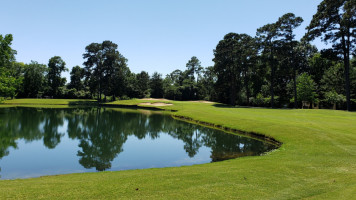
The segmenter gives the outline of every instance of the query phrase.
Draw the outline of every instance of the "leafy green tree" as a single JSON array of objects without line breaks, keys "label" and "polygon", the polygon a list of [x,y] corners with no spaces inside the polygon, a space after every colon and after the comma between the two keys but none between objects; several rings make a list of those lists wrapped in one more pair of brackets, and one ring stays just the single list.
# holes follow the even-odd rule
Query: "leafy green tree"
[{"label": "leafy green tree", "polygon": [[12,45],[13,38],[12,34],[8,34],[4,36],[3,37],[0,33],[0,67],[9,67],[11,63],[11,62],[15,61],[15,56],[17,52],[11,48],[11,43]]},{"label": "leafy green tree", "polygon": [[218,92],[219,100],[224,103],[228,103],[231,105],[236,105],[237,92],[240,88],[240,77],[241,69],[239,65],[237,65],[236,59],[235,54],[236,56],[236,47],[238,44],[239,34],[234,33],[230,33],[224,36],[223,40],[219,41],[218,45],[214,51],[214,70],[217,75],[216,90]]},{"label": "leafy green tree", "polygon": [[171,74],[173,79],[175,83],[178,87],[179,92],[177,93],[181,93],[181,100],[192,100],[197,98],[198,91],[197,84],[201,78],[201,73],[202,69],[201,64],[197,57],[194,56],[187,62],[186,67],[187,68],[184,72],[180,72],[180,70],[177,70],[173,72],[177,74]]},{"label": "leafy green tree", "polygon": [[0,96],[6,97],[10,97],[12,98],[16,96],[16,92],[18,88],[19,88],[22,81],[22,79],[16,79],[15,77],[9,76],[9,72],[2,68],[0,68]]},{"label": "leafy green tree", "polygon": [[250,103],[251,91],[252,83],[252,79],[256,71],[257,59],[258,49],[258,45],[255,39],[250,36],[246,34],[241,34],[241,41],[242,45],[240,45],[239,55],[241,64],[243,83],[245,88],[246,104],[249,105]]},{"label": "leafy green tree", "polygon": [[333,109],[336,110],[336,108],[337,104],[344,103],[346,101],[346,97],[344,95],[340,94],[339,94],[333,90],[331,91],[329,91],[325,93],[325,100],[326,102],[331,104],[333,105]]},{"label": "leafy green tree", "polygon": [[193,56],[188,62],[186,65],[187,69],[186,73],[188,77],[189,78],[195,81],[198,81],[201,72],[203,68],[202,69],[201,63],[197,57]]},{"label": "leafy green tree", "polygon": [[137,75],[134,73],[129,73],[131,74],[127,74],[125,78],[125,90],[124,94],[128,97],[138,98],[140,97],[141,99],[138,85]]},{"label": "leafy green tree", "polygon": [[164,97],[169,99],[178,100],[182,100],[182,93],[181,88],[183,84],[184,77],[184,73],[180,70],[176,69],[178,70],[175,70],[169,74],[167,74],[163,82],[164,93]]},{"label": "leafy green tree", "polygon": [[123,56],[120,53],[117,49],[118,45],[110,41],[106,40],[101,43],[92,43],[86,47],[86,51],[83,55],[86,74],[86,81],[88,84],[92,93],[97,92],[97,97],[100,102],[102,94],[106,96],[112,95],[114,100],[116,95],[124,95],[125,89],[125,77],[131,73],[127,66],[127,59]]},{"label": "leafy green tree", "polygon": [[10,68],[6,71],[8,71],[9,75],[10,76],[16,79],[16,84],[14,85],[16,88],[16,97],[21,96],[23,93],[23,84],[24,74],[25,64],[21,62],[12,62]]},{"label": "leafy green tree", "polygon": [[316,53],[318,54],[314,54],[309,60],[310,72],[309,72],[316,84],[319,86],[325,71],[331,67],[333,63],[329,60],[323,57],[322,56],[320,53]]},{"label": "leafy green tree", "polygon": [[138,93],[138,97],[141,98],[149,96],[149,87],[150,77],[148,73],[144,71],[142,71],[142,72],[136,75],[137,83]]},{"label": "leafy green tree", "polygon": [[198,95],[199,99],[210,100],[208,101],[216,100],[217,98],[216,92],[214,86],[216,82],[217,78],[213,67],[212,66],[205,68],[202,72],[202,76],[200,80],[199,80],[197,84],[198,90]]},{"label": "leafy green tree", "polygon": [[[235,105],[237,98],[237,94],[243,87],[243,83],[245,83],[247,96],[249,96],[249,83],[251,68],[254,64],[255,60],[254,58],[257,53],[257,49],[253,38],[246,34],[228,33],[219,43],[214,51],[215,58],[213,60],[215,63],[214,70],[217,75],[217,79],[216,86],[222,101],[231,105]],[[241,96],[238,97],[241,99]]]},{"label": "leafy green tree", "polygon": [[352,66],[350,70],[350,77],[351,81],[350,85],[351,91],[351,97],[353,100],[355,104],[356,102],[356,57],[355,55],[351,61],[351,66]]},{"label": "leafy green tree", "polygon": [[76,67],[73,67],[70,73],[70,82],[68,86],[69,89],[74,88],[78,91],[84,89],[84,85],[82,80],[83,80],[85,74],[85,70],[79,66],[74,66]]},{"label": "leafy green tree", "polygon": [[298,76],[296,80],[297,84],[297,92],[298,96],[297,97],[299,102],[303,102],[303,101],[311,103],[315,102],[316,100],[317,95],[315,91],[315,84],[311,76],[306,73],[302,73],[302,74]]},{"label": "leafy green tree", "polygon": [[11,98],[15,97],[18,91],[22,81],[22,77],[16,76],[21,74],[14,74],[13,67],[14,67],[16,51],[11,48],[11,46],[13,38],[11,34],[8,34],[4,36],[0,35],[0,96],[8,97],[12,97]]},{"label": "leafy green tree", "polygon": [[258,29],[256,34],[260,45],[260,47],[262,50],[261,60],[267,63],[270,68],[270,78],[269,76],[270,84],[271,105],[272,109],[274,107],[275,99],[275,90],[276,68],[278,63],[276,58],[278,43],[278,31],[277,33],[278,28],[278,24],[276,23],[271,23],[273,24],[268,24]]},{"label": "leafy green tree", "polygon": [[43,94],[44,90],[46,86],[46,73],[48,72],[48,68],[46,66],[35,61],[31,61],[31,63],[26,65],[25,66],[24,72],[23,87],[23,95],[21,96],[35,98],[39,95]]},{"label": "leafy green tree", "polygon": [[350,53],[355,50],[356,38],[356,30],[355,32],[356,24],[356,11],[356,0],[323,0],[318,7],[317,13],[314,15],[312,20],[307,28],[308,32],[305,37],[309,40],[313,40],[318,37],[321,37],[322,41],[329,42],[333,42],[333,48],[342,56],[344,63],[345,89],[347,104],[347,110],[351,111],[350,90]]},{"label": "leafy green tree", "polygon": [[277,22],[278,26],[278,32],[282,42],[284,51],[288,65],[292,68],[293,73],[292,75],[293,79],[294,97],[295,101],[294,102],[294,107],[297,108],[297,85],[296,81],[297,73],[297,66],[295,53],[295,49],[297,45],[297,41],[294,40],[295,36],[293,32],[294,29],[300,26],[303,21],[304,20],[300,17],[296,17],[293,13],[288,13],[279,18]]},{"label": "leafy green tree", "polygon": [[62,59],[60,56],[55,56],[51,58],[50,59],[48,65],[48,71],[47,78],[49,89],[49,93],[47,93],[51,96],[58,97],[62,94],[59,93],[59,88],[64,86],[66,81],[66,79],[61,77],[61,73],[68,70],[65,66],[66,64]]},{"label": "leafy green tree", "polygon": [[174,84],[172,79],[169,75],[168,73],[163,81],[164,98],[176,100],[176,94],[177,88]]},{"label": "leafy green tree", "polygon": [[344,72],[344,68],[342,63],[336,63],[333,65],[325,71],[323,76],[320,82],[321,86],[321,92],[325,94],[326,93],[330,91],[334,91],[339,94],[344,94],[345,92],[344,82],[345,80],[343,77]]},{"label": "leafy green tree", "polygon": [[197,91],[196,83],[193,79],[189,78],[185,78],[182,83],[182,84],[179,89],[180,89],[182,97],[182,100],[194,100],[196,99],[196,95]]},{"label": "leafy green tree", "polygon": [[237,83],[241,82],[240,81],[239,76],[241,72],[240,66],[237,65],[235,59],[236,52],[235,47],[238,46],[238,41],[239,35],[235,33],[230,33],[225,35],[223,40],[219,41],[218,45],[214,51],[214,70],[218,77],[216,85],[216,89],[218,92],[219,100],[225,103],[229,103],[231,105],[236,105],[237,91],[241,88],[236,88],[241,85]]},{"label": "leafy green tree", "polygon": [[151,77],[150,82],[151,93],[151,97],[156,98],[162,98],[163,96],[163,82],[162,75],[155,71]]}]

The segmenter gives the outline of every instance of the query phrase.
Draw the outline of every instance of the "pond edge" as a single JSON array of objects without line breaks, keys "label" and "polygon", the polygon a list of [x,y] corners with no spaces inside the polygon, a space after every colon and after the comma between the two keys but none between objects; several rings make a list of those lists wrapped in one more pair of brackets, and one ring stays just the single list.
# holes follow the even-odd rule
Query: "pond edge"
[{"label": "pond edge", "polygon": [[171,116],[175,119],[184,121],[201,125],[206,127],[215,129],[230,133],[231,133],[248,137],[262,141],[273,145],[276,146],[276,150],[277,149],[281,147],[283,143],[277,140],[272,137],[263,134],[252,132],[244,131],[228,127],[212,123],[198,120],[188,117],[185,116],[172,114]]}]

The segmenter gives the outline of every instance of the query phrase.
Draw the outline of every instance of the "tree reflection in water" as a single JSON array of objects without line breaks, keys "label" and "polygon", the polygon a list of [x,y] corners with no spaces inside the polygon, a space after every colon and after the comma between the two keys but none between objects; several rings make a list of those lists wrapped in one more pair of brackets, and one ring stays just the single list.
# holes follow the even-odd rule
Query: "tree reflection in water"
[{"label": "tree reflection in water", "polygon": [[167,134],[174,138],[184,142],[184,149],[189,157],[194,157],[202,146],[211,147],[211,161],[214,162],[243,156],[258,155],[274,148],[274,146],[249,138],[224,133],[220,131],[172,119],[169,115],[145,111],[141,113],[139,111],[124,109],[100,108],[99,107],[83,108],[52,109],[48,108],[23,108],[16,107],[12,108],[0,108],[0,159],[5,156],[9,155],[9,147],[17,148],[16,140],[23,139],[27,142],[38,140],[43,140],[43,144],[50,149],[55,148],[61,142],[61,138],[67,134],[70,139],[79,140],[79,145],[80,149],[77,153],[81,165],[86,168],[96,168],[96,170],[101,171],[111,168],[111,163],[123,150],[123,145],[127,140],[129,136],[134,136],[139,139],[150,138],[154,140],[160,137],[161,134]]}]

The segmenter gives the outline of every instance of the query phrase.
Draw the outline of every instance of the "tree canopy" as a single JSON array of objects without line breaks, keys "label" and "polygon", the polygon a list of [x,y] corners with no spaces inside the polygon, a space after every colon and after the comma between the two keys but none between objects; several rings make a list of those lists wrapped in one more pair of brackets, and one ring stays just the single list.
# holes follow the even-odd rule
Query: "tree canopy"
[{"label": "tree canopy", "polygon": [[323,0],[318,7],[317,13],[314,15],[312,20],[307,28],[308,31],[305,38],[309,40],[313,40],[318,37],[321,37],[321,40],[325,42],[331,42],[334,50],[343,58],[345,71],[345,85],[347,104],[347,110],[351,110],[350,87],[350,54],[355,51],[356,35],[356,0]]},{"label": "tree canopy", "polygon": [[[207,100],[242,106],[260,106],[276,108],[301,108],[303,102],[314,103],[313,107],[343,109],[350,110],[356,108],[356,63],[355,59],[356,41],[356,0],[322,0],[308,27],[305,36],[299,40],[295,38],[295,30],[304,20],[292,13],[286,13],[273,22],[264,25],[257,29],[255,36],[242,33],[228,33],[218,42],[214,51],[213,66],[203,66],[198,57],[193,56],[186,62],[185,66],[181,66],[164,76],[159,72],[149,73],[145,71],[137,73],[131,72],[126,59],[119,51],[117,44],[109,40],[105,40],[100,43],[91,43],[85,47],[83,58],[83,66],[74,66],[71,70],[69,84],[62,76],[62,72],[67,70],[65,62],[60,56],[55,56],[49,59],[48,66],[33,61],[27,64],[15,61],[16,51],[10,47],[13,39],[11,34],[0,36],[0,99],[19,97],[83,98],[98,99],[98,101],[110,101],[134,98],[144,98],[148,97],[181,100]],[[318,49],[309,42],[317,38],[332,44],[332,48]],[[341,100],[346,99],[346,104]]]}]

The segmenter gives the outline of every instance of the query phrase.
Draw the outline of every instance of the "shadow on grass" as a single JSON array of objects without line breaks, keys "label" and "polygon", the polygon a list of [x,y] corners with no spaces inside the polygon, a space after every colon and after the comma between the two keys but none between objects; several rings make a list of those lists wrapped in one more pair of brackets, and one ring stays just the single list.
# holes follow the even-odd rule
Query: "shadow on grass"
[{"label": "shadow on grass", "polygon": [[235,108],[237,107],[226,104],[218,103],[213,104],[214,107],[223,108]]},{"label": "shadow on grass", "polygon": [[71,101],[67,104],[70,106],[99,106],[99,103],[96,101],[89,101],[84,100],[80,101]]},{"label": "shadow on grass", "polygon": [[213,105],[214,107],[223,108],[243,108],[258,109],[276,109],[289,110],[294,108],[276,108],[266,107],[262,107],[246,106],[237,105],[233,106],[227,104],[217,103]]}]

